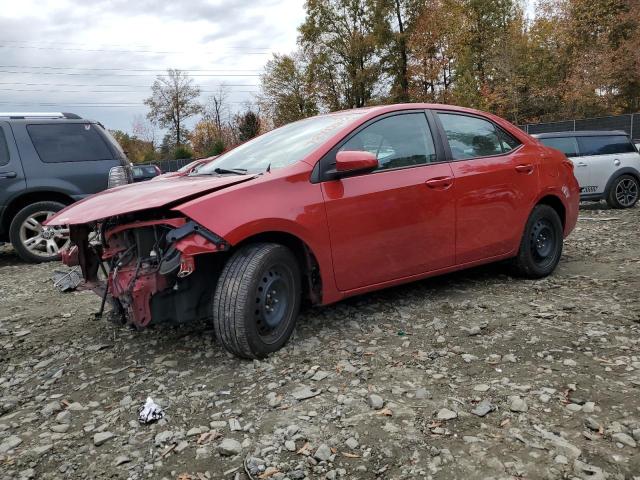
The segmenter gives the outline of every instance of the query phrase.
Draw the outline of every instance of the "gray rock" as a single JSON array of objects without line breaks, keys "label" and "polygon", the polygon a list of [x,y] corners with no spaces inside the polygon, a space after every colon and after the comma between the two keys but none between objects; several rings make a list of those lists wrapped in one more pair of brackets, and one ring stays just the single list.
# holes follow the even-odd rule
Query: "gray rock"
[{"label": "gray rock", "polygon": [[480,417],[484,417],[489,413],[495,410],[495,407],[489,400],[485,399],[478,404],[471,412],[473,414]]},{"label": "gray rock", "polygon": [[242,447],[241,443],[236,440],[230,438],[226,438],[219,444],[218,449],[219,453],[224,456],[232,456],[240,454],[242,451]]},{"label": "gray rock", "polygon": [[528,410],[528,406],[525,400],[518,396],[513,396],[511,398],[509,407],[511,411],[516,412],[527,412]]},{"label": "gray rock", "polygon": [[382,397],[376,394],[373,393],[368,396],[368,405],[373,409],[378,410],[382,409],[384,405],[384,401]]},{"label": "gray rock", "polygon": [[617,433],[612,434],[612,439],[625,445],[630,447],[635,448],[637,445],[636,441],[629,435],[625,433],[621,432]]},{"label": "gray rock", "polygon": [[286,440],[284,444],[285,448],[289,451],[292,452],[296,451],[296,445],[294,441],[292,440]]},{"label": "gray rock", "polygon": [[345,442],[346,446],[353,450],[357,448],[359,446],[359,442],[353,437],[349,437]]},{"label": "gray rock", "polygon": [[296,400],[300,401],[315,397],[322,393],[322,389],[317,389],[311,388],[307,386],[302,386],[292,392],[291,394]]},{"label": "gray rock", "polygon": [[124,455],[120,455],[116,457],[113,463],[114,466],[120,466],[127,463],[131,462],[131,460],[128,456]]},{"label": "gray rock", "polygon": [[443,421],[454,419],[458,416],[456,412],[446,408],[442,408],[437,414],[437,419],[440,420],[445,420]]},{"label": "gray rock", "polygon": [[115,436],[112,432],[107,431],[105,432],[100,432],[95,434],[93,438],[94,445],[96,446],[100,446],[111,439]]},{"label": "gray rock", "polygon": [[21,438],[15,435],[12,435],[5,439],[0,445],[0,454],[3,454],[18,447],[22,442]]},{"label": "gray rock", "polygon": [[67,424],[71,423],[71,414],[69,410],[62,410],[56,417],[56,421],[61,424]]},{"label": "gray rock", "polygon": [[315,458],[319,461],[326,461],[330,459],[332,455],[332,454],[331,450],[329,446],[325,444],[321,444],[317,449],[314,454],[314,458]]}]

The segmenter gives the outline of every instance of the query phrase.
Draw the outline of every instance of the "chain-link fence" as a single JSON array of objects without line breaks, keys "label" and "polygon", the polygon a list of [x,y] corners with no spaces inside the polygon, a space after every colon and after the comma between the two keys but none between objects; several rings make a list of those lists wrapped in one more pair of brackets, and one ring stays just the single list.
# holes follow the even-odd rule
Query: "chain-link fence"
[{"label": "chain-link fence", "polygon": [[164,172],[175,172],[189,163],[193,161],[193,159],[179,159],[175,160],[162,160],[153,163],[156,165]]},{"label": "chain-link fence", "polygon": [[530,134],[545,133],[565,131],[606,130],[621,130],[626,132],[633,139],[640,139],[640,113],[601,117],[534,124],[518,125],[518,127]]}]

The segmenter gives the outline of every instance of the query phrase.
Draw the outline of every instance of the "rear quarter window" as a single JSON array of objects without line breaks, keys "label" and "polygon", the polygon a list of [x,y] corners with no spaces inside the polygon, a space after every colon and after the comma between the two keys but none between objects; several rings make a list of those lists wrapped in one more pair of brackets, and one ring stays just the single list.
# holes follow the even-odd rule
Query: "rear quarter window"
[{"label": "rear quarter window", "polygon": [[33,124],[27,126],[27,131],[41,160],[46,163],[112,160],[113,156],[105,141],[98,131],[97,127],[93,124],[71,123],[66,124],[61,123],[57,124]]},{"label": "rear quarter window", "polygon": [[619,135],[621,136],[600,136],[578,137],[578,142],[581,155],[597,155],[618,154],[635,152],[635,148],[629,139],[625,136]]},{"label": "rear quarter window", "polygon": [[9,162],[9,154],[7,142],[4,132],[0,127],[0,166],[7,165]]}]

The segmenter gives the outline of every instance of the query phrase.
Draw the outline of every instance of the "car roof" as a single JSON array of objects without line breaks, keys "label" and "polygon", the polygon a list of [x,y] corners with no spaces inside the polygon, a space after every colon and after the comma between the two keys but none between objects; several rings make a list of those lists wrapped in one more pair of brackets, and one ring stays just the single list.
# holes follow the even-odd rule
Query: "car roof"
[{"label": "car roof", "polygon": [[598,136],[629,136],[625,131],[618,130],[606,131],[591,130],[593,131],[574,131],[552,132],[548,133],[532,134],[532,136],[539,139],[550,138],[577,137]]}]

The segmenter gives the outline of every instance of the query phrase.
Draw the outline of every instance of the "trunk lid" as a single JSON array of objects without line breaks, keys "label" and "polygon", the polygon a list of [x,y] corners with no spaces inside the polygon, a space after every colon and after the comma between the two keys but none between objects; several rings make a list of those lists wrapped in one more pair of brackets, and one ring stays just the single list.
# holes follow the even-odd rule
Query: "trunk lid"
[{"label": "trunk lid", "polygon": [[47,225],[76,225],[134,212],[167,206],[179,201],[186,201],[208,193],[248,181],[256,177],[255,175],[231,175],[218,177],[211,176],[191,177],[178,177],[168,178],[162,181],[147,181],[123,186],[104,191],[86,198],[67,207],[46,222]]}]

